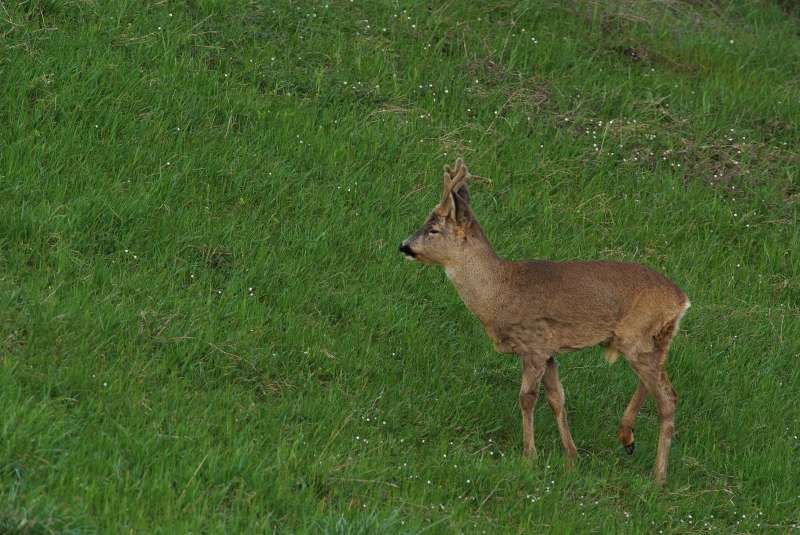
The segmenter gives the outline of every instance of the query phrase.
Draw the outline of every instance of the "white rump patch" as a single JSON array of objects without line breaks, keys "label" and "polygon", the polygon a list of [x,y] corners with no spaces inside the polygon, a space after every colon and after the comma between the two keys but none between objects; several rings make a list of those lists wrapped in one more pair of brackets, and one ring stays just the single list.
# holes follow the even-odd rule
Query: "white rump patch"
[{"label": "white rump patch", "polygon": [[679,314],[675,321],[675,328],[673,333],[673,337],[677,334],[679,329],[679,325],[683,317],[690,307],[692,303],[687,299],[682,311]]}]

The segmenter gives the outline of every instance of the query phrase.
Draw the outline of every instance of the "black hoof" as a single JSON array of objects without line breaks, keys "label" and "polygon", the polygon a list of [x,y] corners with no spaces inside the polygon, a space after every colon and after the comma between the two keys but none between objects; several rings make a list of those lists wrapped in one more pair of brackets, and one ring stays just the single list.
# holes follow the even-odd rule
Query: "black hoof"
[{"label": "black hoof", "polygon": [[631,444],[624,446],[625,450],[629,455],[633,455],[635,450],[635,442],[632,442]]}]

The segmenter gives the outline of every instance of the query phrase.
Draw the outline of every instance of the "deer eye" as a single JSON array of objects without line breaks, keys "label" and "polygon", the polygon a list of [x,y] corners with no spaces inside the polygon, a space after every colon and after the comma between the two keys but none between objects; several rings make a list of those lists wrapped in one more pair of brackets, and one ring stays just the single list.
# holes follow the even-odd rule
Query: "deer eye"
[{"label": "deer eye", "polygon": [[438,234],[441,232],[438,229],[432,228],[428,231],[428,234]]}]

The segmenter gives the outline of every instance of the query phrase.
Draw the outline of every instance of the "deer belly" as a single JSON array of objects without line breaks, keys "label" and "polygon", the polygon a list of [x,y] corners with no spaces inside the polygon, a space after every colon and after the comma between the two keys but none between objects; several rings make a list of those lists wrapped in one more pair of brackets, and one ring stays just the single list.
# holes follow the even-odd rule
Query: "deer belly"
[{"label": "deer belly", "polygon": [[487,335],[492,339],[496,351],[502,353],[511,353],[522,354],[534,352],[542,352],[550,350],[550,341],[551,337],[546,325],[537,323],[524,325],[519,324],[505,325],[499,328],[495,326],[486,328]]},{"label": "deer belly", "polygon": [[521,354],[539,352],[544,352],[549,354],[574,350],[599,344],[608,340],[609,336],[609,329],[594,325],[580,325],[543,318],[523,324],[506,325],[499,327],[486,326],[487,334],[493,342],[496,350],[501,353],[514,353]]},{"label": "deer belly", "polygon": [[572,351],[597,345],[607,341],[613,333],[611,328],[597,325],[573,324],[564,323],[558,324],[553,327],[551,336],[559,352]]}]

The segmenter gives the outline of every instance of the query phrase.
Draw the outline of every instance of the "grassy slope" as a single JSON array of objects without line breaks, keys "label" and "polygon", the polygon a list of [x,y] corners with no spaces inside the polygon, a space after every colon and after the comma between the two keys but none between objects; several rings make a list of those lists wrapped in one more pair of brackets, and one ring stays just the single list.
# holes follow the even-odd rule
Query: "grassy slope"
[{"label": "grassy slope", "polygon": [[[182,2],[50,2],[0,3],[0,529],[34,534],[54,531],[159,532],[273,530],[496,532],[638,529],[648,532],[788,530],[800,520],[800,416],[798,220],[800,22],[767,2],[452,2],[269,2],[189,0]],[[625,457],[615,440],[616,425],[636,381],[624,363],[609,368],[594,349],[560,359],[580,463],[567,473],[547,403],[537,407],[538,463],[521,459],[516,360],[496,354],[439,270],[402,263],[395,245],[419,224],[438,197],[440,166],[460,154],[485,181],[472,187],[476,212],[500,252],[507,257],[616,258],[645,262],[674,278],[694,301],[668,363],[681,402],[667,488],[658,491],[650,482],[658,422],[649,401],[637,423],[637,455]]]}]

